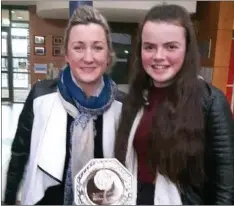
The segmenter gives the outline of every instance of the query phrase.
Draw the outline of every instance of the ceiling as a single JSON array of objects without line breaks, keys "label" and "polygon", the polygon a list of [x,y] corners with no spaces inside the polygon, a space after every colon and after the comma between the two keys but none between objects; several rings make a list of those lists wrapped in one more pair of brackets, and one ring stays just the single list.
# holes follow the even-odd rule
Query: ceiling
[{"label": "ceiling", "polygon": [[37,0],[36,2],[36,0],[34,1],[23,1],[17,0],[19,1],[11,0],[6,1],[5,0],[1,1],[1,4],[4,5],[17,5],[22,6],[26,5],[24,6],[32,5],[36,5]]},{"label": "ceiling", "polygon": [[[172,1],[162,0],[146,1],[148,0],[143,1],[121,0],[122,1],[116,0],[94,0],[93,5],[106,17],[108,21],[119,22],[138,22],[142,19],[145,14],[153,5],[158,4],[163,2],[177,4],[184,6],[190,13],[196,13],[196,1]],[[69,15],[69,1],[60,0],[54,1],[15,1],[9,0],[7,1],[2,1],[2,5],[27,5],[25,6],[31,5],[35,5],[37,8],[37,15],[42,18],[59,19],[68,19]]]}]

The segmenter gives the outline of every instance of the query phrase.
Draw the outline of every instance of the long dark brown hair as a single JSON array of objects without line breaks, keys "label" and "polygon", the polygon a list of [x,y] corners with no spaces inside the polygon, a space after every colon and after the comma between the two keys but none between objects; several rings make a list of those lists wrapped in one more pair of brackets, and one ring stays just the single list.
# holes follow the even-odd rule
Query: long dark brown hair
[{"label": "long dark brown hair", "polygon": [[166,176],[172,181],[176,183],[182,183],[199,184],[203,181],[204,173],[204,121],[202,103],[202,87],[201,82],[197,77],[198,71],[200,67],[199,57],[195,34],[190,16],[184,8],[177,5],[160,5],[154,7],[148,12],[139,28],[137,47],[135,53],[132,71],[134,72],[130,83],[129,92],[123,105],[121,120],[117,134],[115,148],[115,153],[116,157],[121,163],[125,165],[126,151],[129,134],[134,120],[139,109],[144,106],[145,101],[142,94],[145,90],[150,90],[150,78],[143,69],[141,58],[141,36],[143,27],[147,21],[158,22],[165,22],[183,26],[185,30],[186,46],[186,52],[184,61],[181,69],[176,76],[170,91],[165,100],[159,107],[154,115],[152,122],[151,134],[149,138],[149,161],[150,165],[154,171],[158,170],[162,174]]}]

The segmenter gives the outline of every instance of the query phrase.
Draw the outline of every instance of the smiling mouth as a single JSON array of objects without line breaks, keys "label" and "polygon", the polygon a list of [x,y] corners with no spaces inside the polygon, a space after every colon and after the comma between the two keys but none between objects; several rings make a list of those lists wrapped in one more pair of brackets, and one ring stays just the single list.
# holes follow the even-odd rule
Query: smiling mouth
[{"label": "smiling mouth", "polygon": [[80,69],[85,72],[89,73],[95,70],[96,67],[81,67]]},{"label": "smiling mouth", "polygon": [[164,70],[170,67],[169,65],[152,65],[151,67],[156,70]]}]

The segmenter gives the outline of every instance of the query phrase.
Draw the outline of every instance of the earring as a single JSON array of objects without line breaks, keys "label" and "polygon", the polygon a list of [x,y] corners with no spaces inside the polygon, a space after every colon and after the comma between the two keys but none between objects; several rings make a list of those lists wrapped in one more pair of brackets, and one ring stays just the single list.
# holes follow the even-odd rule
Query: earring
[{"label": "earring", "polygon": [[147,106],[149,105],[148,97],[149,91],[145,89],[146,90],[143,90],[142,94],[144,102],[144,105]]}]

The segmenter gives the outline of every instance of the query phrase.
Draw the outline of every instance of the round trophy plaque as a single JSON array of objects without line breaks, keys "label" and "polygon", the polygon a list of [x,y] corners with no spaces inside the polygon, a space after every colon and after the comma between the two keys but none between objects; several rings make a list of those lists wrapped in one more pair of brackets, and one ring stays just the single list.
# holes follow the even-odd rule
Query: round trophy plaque
[{"label": "round trophy plaque", "polygon": [[75,176],[74,185],[74,200],[76,205],[128,205],[131,203],[132,195],[132,176],[129,172],[118,160],[114,158],[108,159],[94,159],[90,160],[82,170]]}]

